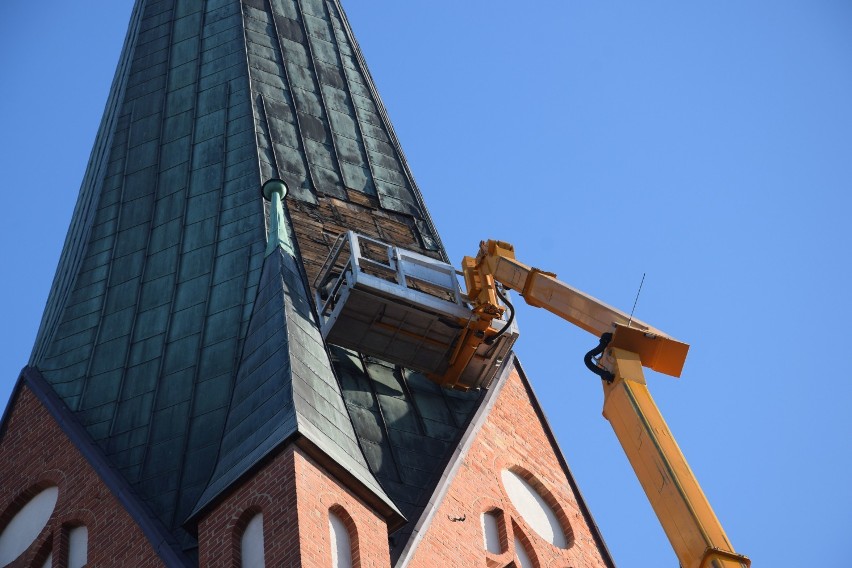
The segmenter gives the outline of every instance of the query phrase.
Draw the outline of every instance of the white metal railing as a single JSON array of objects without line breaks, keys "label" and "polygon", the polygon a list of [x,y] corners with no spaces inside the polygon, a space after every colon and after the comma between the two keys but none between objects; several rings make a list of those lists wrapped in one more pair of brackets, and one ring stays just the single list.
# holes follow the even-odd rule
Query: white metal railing
[{"label": "white metal railing", "polygon": [[362,275],[371,276],[393,283],[403,289],[417,291],[458,307],[463,307],[464,303],[455,270],[451,265],[418,253],[388,244],[348,230],[337,238],[314,283],[321,317],[329,317],[335,308],[343,284],[354,285]]},{"label": "white metal railing", "polygon": [[[448,263],[353,232],[349,231],[338,236],[314,283],[315,295],[323,338],[328,342],[435,376],[440,376],[446,369],[461,333],[475,315],[465,296],[461,293],[457,271]],[[517,336],[517,327],[504,319],[496,319],[491,324],[497,329],[509,328],[492,344],[482,344],[464,372],[464,384],[472,387],[487,386],[509,352]]]}]

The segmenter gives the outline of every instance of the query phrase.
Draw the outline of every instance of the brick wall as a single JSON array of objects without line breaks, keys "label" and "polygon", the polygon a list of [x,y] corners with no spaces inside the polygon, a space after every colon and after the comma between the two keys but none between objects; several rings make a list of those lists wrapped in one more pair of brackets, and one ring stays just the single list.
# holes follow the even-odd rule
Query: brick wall
[{"label": "brick wall", "polygon": [[[601,568],[606,566],[557,457],[534,409],[527,391],[517,371],[513,369],[483,425],[475,437],[433,519],[409,563],[408,568],[431,568],[437,566],[504,567],[514,559],[513,538],[516,534],[531,553],[533,565],[537,567]],[[501,473],[505,468],[515,471],[535,487],[556,513],[568,539],[568,549],[556,548],[537,534],[514,508],[502,486]],[[498,523],[504,552],[497,555],[485,553],[480,515],[493,510],[503,522]]]},{"label": "brick wall", "polygon": [[240,540],[244,526],[258,511],[262,512],[266,566],[314,568],[328,568],[331,564],[331,542],[328,513],[332,510],[348,526],[356,568],[388,568],[390,564],[386,523],[375,512],[327,473],[324,469],[294,444],[286,448],[206,514],[199,525],[200,565],[207,567],[222,567],[238,565]]},{"label": "brick wall", "polygon": [[75,525],[85,525],[88,529],[88,566],[119,567],[132,566],[142,568],[164,566],[139,527],[31,391],[23,385],[12,409],[5,433],[0,443],[0,527],[1,530],[30,498],[48,486],[57,486],[59,491],[57,504],[48,523],[34,543],[10,567],[40,566],[52,550],[54,568],[65,568],[67,563],[68,530]]},{"label": "brick wall", "polygon": [[[427,568],[438,566],[505,566],[514,559],[513,544],[515,534],[527,545],[536,567],[596,568],[605,566],[565,475],[536,414],[520,376],[512,371],[469,449],[408,567]],[[218,504],[199,524],[200,566],[238,566],[241,530],[256,512],[263,511],[266,566],[330,567],[331,545],[328,514],[331,510],[348,525],[356,567],[386,568],[390,566],[386,525],[380,516],[343,486],[297,446],[290,445]],[[12,566],[38,566],[52,549],[55,567],[64,568],[68,527],[83,523],[89,528],[89,564],[95,566],[163,566],[143,533],[32,393],[24,385],[12,409],[5,435],[0,442],[0,464],[15,464],[0,468],[0,527],[4,526],[23,504],[45,486],[59,486],[59,498],[51,519],[36,541]],[[569,541],[568,549],[559,549],[544,541],[520,516],[502,489],[501,470],[510,468],[526,478],[555,510]],[[495,556],[484,551],[480,514],[493,510],[501,518],[500,529],[504,552]]]}]

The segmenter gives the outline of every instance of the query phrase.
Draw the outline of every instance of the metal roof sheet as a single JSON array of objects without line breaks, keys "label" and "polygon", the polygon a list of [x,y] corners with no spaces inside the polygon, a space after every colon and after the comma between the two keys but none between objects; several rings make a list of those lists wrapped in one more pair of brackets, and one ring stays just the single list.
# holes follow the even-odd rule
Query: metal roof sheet
[{"label": "metal roof sheet", "polygon": [[337,234],[349,228],[435,256],[445,255],[340,5],[336,0],[219,0],[206,3],[138,0],[30,360],[113,466],[186,550],[195,547],[195,538],[181,526],[189,514],[226,487],[296,431],[380,497],[387,494],[403,512],[413,511],[475,403],[476,396],[437,393],[420,377],[351,355],[335,355],[342,388],[337,383],[292,268],[281,255],[264,258],[266,210],[258,192],[262,180],[281,176],[292,190],[288,202],[304,269],[311,278]]}]

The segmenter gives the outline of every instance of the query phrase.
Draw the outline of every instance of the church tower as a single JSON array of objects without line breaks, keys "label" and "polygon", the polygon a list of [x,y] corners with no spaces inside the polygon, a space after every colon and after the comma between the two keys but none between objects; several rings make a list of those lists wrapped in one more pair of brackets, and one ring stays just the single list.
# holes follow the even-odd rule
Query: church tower
[{"label": "church tower", "polygon": [[592,568],[614,566],[518,360],[510,353],[488,386],[466,391],[444,390],[419,372],[323,339],[315,298],[317,278],[338,237],[349,230],[441,262],[448,259],[338,0],[137,0],[106,108],[87,169],[30,360],[23,369],[0,424],[0,566],[184,566],[419,567],[452,566]]}]

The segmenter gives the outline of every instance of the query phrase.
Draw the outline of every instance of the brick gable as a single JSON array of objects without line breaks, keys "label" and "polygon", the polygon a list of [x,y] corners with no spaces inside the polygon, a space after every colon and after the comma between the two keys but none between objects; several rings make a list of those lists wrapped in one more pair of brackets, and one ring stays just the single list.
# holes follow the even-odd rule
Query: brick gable
[{"label": "brick gable", "polygon": [[142,568],[165,566],[140,528],[28,386],[21,385],[6,418],[0,444],[0,490],[0,531],[27,501],[42,489],[54,485],[59,489],[58,501],[49,521],[38,537],[21,556],[12,563],[11,567],[41,565],[49,553],[53,552],[53,567],[62,568],[66,566],[69,527],[82,524],[88,528],[88,565],[109,567],[132,566]]},{"label": "brick gable", "polygon": [[[485,566],[504,567],[514,560],[513,543],[515,535],[524,543],[535,567],[603,568],[612,564],[598,539],[581,499],[573,488],[573,482],[554,446],[548,428],[539,414],[530,389],[516,368],[512,368],[505,380],[498,383],[495,402],[475,433],[468,449],[464,454],[419,543],[407,556],[407,568],[426,568],[436,566]],[[507,468],[524,478],[540,493],[555,512],[568,540],[567,549],[559,549],[542,539],[526,522],[514,507],[503,487],[501,472]],[[485,552],[480,516],[490,510],[499,517],[503,554],[491,554]]]}]

